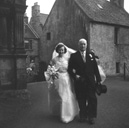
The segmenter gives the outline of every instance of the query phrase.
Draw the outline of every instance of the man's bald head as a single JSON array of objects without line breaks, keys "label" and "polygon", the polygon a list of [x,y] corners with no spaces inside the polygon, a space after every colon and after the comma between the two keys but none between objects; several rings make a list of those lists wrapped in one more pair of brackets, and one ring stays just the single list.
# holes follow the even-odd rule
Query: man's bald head
[{"label": "man's bald head", "polygon": [[87,46],[87,40],[83,38],[81,38],[78,43],[79,50],[82,51],[82,52],[86,50]]}]

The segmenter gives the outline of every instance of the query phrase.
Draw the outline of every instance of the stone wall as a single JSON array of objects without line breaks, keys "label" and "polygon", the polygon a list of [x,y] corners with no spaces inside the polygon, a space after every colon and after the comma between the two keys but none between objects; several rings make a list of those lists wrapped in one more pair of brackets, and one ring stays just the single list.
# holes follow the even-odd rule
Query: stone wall
[{"label": "stone wall", "polygon": [[126,75],[128,75],[129,77],[129,28],[121,28],[119,31],[119,33],[118,46],[117,45],[118,49],[118,56],[120,60],[120,69],[123,74],[124,72],[124,63],[125,63],[127,67],[126,71]]},{"label": "stone wall", "polygon": [[5,89],[22,89],[26,88],[26,62],[25,58],[17,56],[16,57],[15,59],[14,57],[10,55],[11,56],[1,56],[0,63],[1,67],[0,65],[0,80],[1,84],[0,88]]},{"label": "stone wall", "polygon": [[114,27],[105,25],[91,24],[90,27],[90,48],[93,49],[94,49],[95,53],[99,56],[101,64],[105,71],[107,75],[115,75],[116,73],[116,60],[115,53],[114,36]]},{"label": "stone wall", "polygon": [[129,30],[128,28],[119,28],[118,33],[118,35],[117,44],[113,43],[115,42],[114,33],[114,29],[115,27],[107,25],[90,24],[90,48],[95,50],[95,53],[99,56],[101,64],[104,69],[106,74],[109,75],[116,75],[116,63],[118,62],[119,64],[120,72],[118,73],[123,74],[124,74],[124,63],[125,63],[128,69],[126,71],[126,75],[128,75],[129,73],[129,65]]}]

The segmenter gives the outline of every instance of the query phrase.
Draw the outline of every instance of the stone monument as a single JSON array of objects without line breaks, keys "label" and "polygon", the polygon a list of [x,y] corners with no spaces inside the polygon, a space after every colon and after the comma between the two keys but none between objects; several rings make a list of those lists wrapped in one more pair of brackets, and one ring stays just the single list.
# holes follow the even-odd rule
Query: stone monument
[{"label": "stone monument", "polygon": [[22,92],[22,94],[26,93],[27,84],[26,81],[26,57],[24,47],[24,14],[27,7],[26,4],[26,0],[0,0],[0,92],[9,92],[17,94]]}]

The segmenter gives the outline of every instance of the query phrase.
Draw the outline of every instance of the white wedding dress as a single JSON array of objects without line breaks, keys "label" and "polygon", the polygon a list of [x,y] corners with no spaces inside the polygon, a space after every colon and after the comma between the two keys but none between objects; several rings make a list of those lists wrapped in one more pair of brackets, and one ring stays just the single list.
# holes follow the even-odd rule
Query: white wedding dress
[{"label": "white wedding dress", "polygon": [[[49,91],[48,96],[49,96],[48,98],[50,110],[52,114],[60,116],[61,120],[66,123],[67,123],[73,120],[75,116],[79,113],[79,110],[77,102],[75,96],[73,87],[72,82],[69,75],[67,71],[68,65],[68,61],[69,57],[67,55],[61,58],[57,56],[56,57],[52,59],[52,62],[57,69],[59,69],[59,75],[58,79],[54,80],[54,83],[49,86]],[[47,79],[47,74],[45,74],[45,75]]]}]

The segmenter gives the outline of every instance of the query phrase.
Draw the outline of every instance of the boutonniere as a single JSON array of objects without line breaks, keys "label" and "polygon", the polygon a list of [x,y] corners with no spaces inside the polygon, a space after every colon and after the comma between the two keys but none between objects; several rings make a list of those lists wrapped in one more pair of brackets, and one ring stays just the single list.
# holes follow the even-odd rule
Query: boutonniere
[{"label": "boutonniere", "polygon": [[93,57],[92,54],[90,54],[88,55],[92,58]]},{"label": "boutonniere", "polygon": [[76,73],[76,71],[77,70],[73,69],[73,73]]},{"label": "boutonniere", "polygon": [[90,54],[89,55],[91,59],[92,60],[93,60],[93,56],[94,55]]}]

